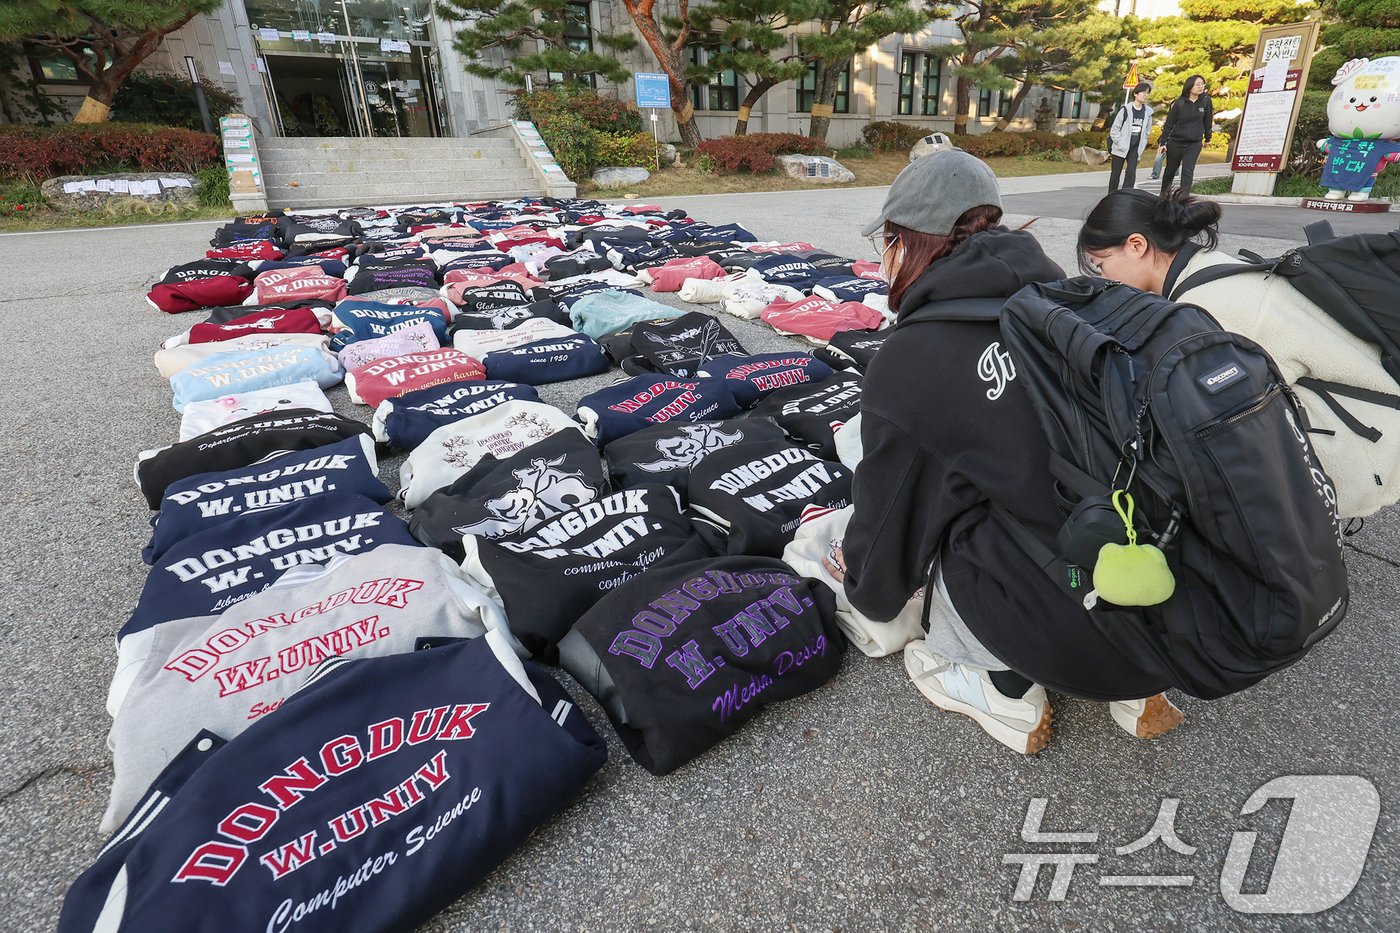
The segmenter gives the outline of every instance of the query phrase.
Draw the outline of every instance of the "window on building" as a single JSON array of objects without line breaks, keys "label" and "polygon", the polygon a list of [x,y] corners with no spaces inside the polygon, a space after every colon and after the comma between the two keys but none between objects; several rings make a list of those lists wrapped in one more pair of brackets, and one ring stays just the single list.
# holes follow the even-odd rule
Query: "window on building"
[{"label": "window on building", "polygon": [[[739,78],[734,70],[725,70],[711,77],[709,87],[709,109],[716,111],[737,111],[739,106]],[[714,51],[719,53],[732,51],[732,44],[722,42]]]},{"label": "window on building", "polygon": [[[67,56],[46,47],[26,44],[24,50],[31,71],[35,80],[42,83],[65,84],[73,84],[86,83],[86,79],[78,71],[73,61]],[[85,56],[91,62],[96,58],[92,50],[85,50]]]},{"label": "window on building", "polygon": [[[809,62],[807,70],[799,81],[797,88],[797,112],[809,112],[815,100],[816,92],[816,62]],[[851,65],[848,61],[838,74],[836,91],[833,101],[833,112],[838,113],[849,113],[850,95]]]},{"label": "window on building", "polygon": [[898,77],[897,115],[912,115],[915,95],[916,65],[918,54],[913,52],[901,52]]},{"label": "window on building", "polygon": [[987,89],[979,89],[978,106],[978,117],[989,117],[993,111],[995,91]]},{"label": "window on building", "polygon": [[942,80],[943,60],[930,55],[924,55],[923,78],[921,102],[921,114],[925,116],[937,116],[940,111],[940,98],[942,86]]},{"label": "window on building", "polygon": [[1084,98],[1082,91],[1062,90],[1059,97],[1058,116],[1062,119],[1081,119],[1083,114]]},{"label": "window on building", "polygon": [[999,117],[1006,118],[1011,116],[1010,110],[1012,97],[1000,92],[997,97],[999,97],[997,109],[997,113]]},{"label": "window on building", "polygon": [[[696,110],[704,110],[704,88],[697,82],[690,85],[690,91],[692,107]],[[699,68],[704,62],[701,49],[695,45],[691,45],[689,51],[689,65]]]},{"label": "window on building", "polygon": [[[586,2],[573,2],[565,6],[563,40],[566,47],[575,52],[593,52],[590,5]],[[551,83],[561,83],[567,81],[596,86],[596,75],[579,75],[550,72],[547,77]]]}]

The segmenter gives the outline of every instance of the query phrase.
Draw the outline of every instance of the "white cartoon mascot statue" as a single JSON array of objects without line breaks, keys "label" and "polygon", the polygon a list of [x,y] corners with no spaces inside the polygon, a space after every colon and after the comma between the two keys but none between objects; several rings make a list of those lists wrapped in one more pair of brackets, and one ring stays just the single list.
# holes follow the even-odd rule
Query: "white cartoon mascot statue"
[{"label": "white cartoon mascot statue", "polygon": [[1325,155],[1321,185],[1327,189],[1326,199],[1362,201],[1368,199],[1380,173],[1392,162],[1400,161],[1400,57],[1385,57],[1374,60],[1354,59],[1340,68],[1331,81],[1337,87],[1328,101],[1328,118],[1332,137],[1318,141],[1318,148]]}]

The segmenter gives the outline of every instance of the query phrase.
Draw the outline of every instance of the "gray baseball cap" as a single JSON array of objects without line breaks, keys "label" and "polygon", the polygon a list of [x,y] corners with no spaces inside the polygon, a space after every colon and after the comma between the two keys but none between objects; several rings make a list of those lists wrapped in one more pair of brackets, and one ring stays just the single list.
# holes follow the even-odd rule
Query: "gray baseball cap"
[{"label": "gray baseball cap", "polygon": [[892,183],[879,216],[861,231],[862,236],[869,236],[881,230],[888,221],[919,232],[945,236],[951,233],[959,217],[971,208],[984,205],[1002,206],[996,175],[985,162],[958,148],[934,151],[919,158],[903,169]]}]

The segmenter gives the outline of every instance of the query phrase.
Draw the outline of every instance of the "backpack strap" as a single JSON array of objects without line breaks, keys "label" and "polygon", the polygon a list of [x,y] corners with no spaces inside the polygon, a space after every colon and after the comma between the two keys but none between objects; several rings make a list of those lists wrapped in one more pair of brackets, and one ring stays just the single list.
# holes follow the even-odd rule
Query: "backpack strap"
[{"label": "backpack strap", "polygon": [[1197,271],[1176,284],[1167,297],[1171,300],[1179,300],[1181,295],[1196,287],[1236,275],[1247,273],[1271,271],[1271,264],[1258,262],[1254,257],[1250,262],[1238,264],[1233,263],[1214,265]]},{"label": "backpack strap", "polygon": [[1303,229],[1308,245],[1312,245],[1336,239],[1336,235],[1329,221],[1324,219],[1307,224]]},{"label": "backpack strap", "polygon": [[991,323],[999,321],[1002,309],[1008,299],[1001,297],[976,297],[951,299],[931,302],[920,307],[898,321],[897,326],[906,326],[911,324],[940,321],[949,322],[976,322]]},{"label": "backpack strap", "polygon": [[1334,396],[1338,395],[1357,400],[1400,410],[1400,396],[1310,377],[1301,377],[1295,384],[1314,391],[1350,430],[1375,444],[1382,436],[1382,432],[1361,422],[1341,405]]}]

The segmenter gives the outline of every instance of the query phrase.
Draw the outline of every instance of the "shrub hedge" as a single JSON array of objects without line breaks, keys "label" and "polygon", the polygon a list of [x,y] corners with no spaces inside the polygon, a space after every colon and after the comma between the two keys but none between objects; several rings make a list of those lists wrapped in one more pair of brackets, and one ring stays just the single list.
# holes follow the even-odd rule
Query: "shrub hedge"
[{"label": "shrub hedge", "polygon": [[21,181],[36,184],[46,178],[72,174],[98,174],[125,171],[164,171],[192,173],[222,163],[217,136],[182,128],[132,123],[103,123],[99,124],[68,124],[53,126],[23,125],[0,127],[0,180]]},{"label": "shrub hedge", "polygon": [[[1011,131],[994,131],[985,133],[952,137],[956,147],[982,158],[1016,156],[1025,154],[1066,151],[1080,144],[1070,141],[1076,134],[1066,136],[1044,131],[1019,132]],[[918,140],[936,131],[928,126],[894,121],[870,121],[862,130],[862,138],[869,147],[878,151],[908,152]]]},{"label": "shrub hedge", "polygon": [[655,147],[653,138],[650,133],[641,132],[623,134],[597,133],[595,137],[596,166],[640,167],[651,167],[655,165]]},{"label": "shrub hedge", "polygon": [[1074,144],[1069,137],[1042,131],[1022,132],[994,131],[980,134],[960,136],[954,139],[955,145],[980,158],[1012,157],[1021,155],[1063,151],[1073,148]]},{"label": "shrub hedge", "polygon": [[879,151],[896,151],[907,152],[920,139],[935,131],[929,127],[894,121],[870,121],[862,129],[862,140],[872,149]]},{"label": "shrub hedge", "polygon": [[[137,71],[131,74],[122,84],[113,103],[111,119],[118,122],[151,123],[202,130],[202,122],[194,86],[187,77],[166,73]],[[238,111],[241,105],[239,98],[210,81],[204,84],[206,102],[216,126],[220,117]]]},{"label": "shrub hedge", "polygon": [[831,151],[830,145],[822,140],[794,133],[759,133],[742,136],[728,136],[702,142],[696,150],[702,168],[724,174],[743,172],[760,173],[772,170],[775,165],[775,156],[785,154],[818,154]]},{"label": "shrub hedge", "polygon": [[600,96],[593,91],[562,88],[517,93],[515,97],[516,118],[533,121],[564,172],[576,181],[588,178],[594,168],[608,165],[643,166],[651,164],[650,136],[647,140],[645,159],[641,154],[642,147],[637,138],[643,129],[641,115],[636,109],[614,98]]}]

